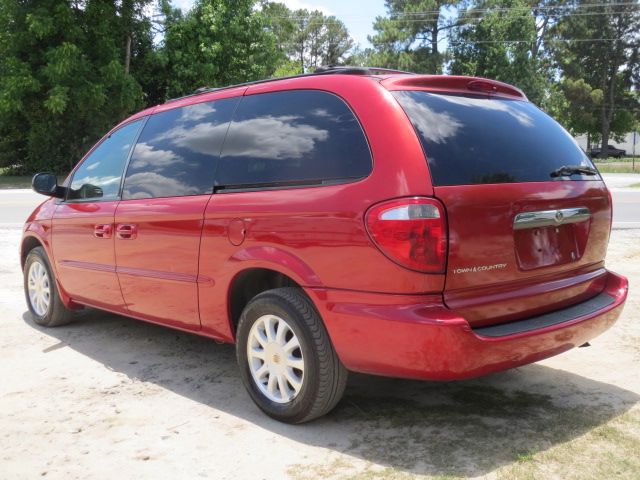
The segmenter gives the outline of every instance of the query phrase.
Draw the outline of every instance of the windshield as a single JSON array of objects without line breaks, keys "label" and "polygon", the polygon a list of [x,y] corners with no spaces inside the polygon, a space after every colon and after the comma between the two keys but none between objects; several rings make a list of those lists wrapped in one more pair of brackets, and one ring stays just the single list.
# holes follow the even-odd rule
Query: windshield
[{"label": "windshield", "polygon": [[573,168],[574,173],[567,175],[551,175],[563,167],[595,167],[568,132],[555,121],[531,103],[524,101],[436,94],[422,91],[394,91],[394,95],[412,122],[420,138],[431,172],[433,184],[439,186],[450,185],[529,182],[560,180],[589,180],[600,179],[599,175],[586,174],[579,168]]}]

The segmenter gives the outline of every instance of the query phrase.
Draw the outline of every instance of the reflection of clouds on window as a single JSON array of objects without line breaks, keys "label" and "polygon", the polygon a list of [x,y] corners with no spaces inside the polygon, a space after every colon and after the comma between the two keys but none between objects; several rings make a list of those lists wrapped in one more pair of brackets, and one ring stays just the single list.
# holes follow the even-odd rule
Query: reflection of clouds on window
[{"label": "reflection of clouds on window", "polygon": [[177,179],[168,177],[154,172],[140,172],[127,177],[126,186],[124,192],[124,198],[131,199],[180,196],[185,195],[196,195],[200,193],[198,186],[193,185],[189,185]]},{"label": "reflection of clouds on window", "polygon": [[78,180],[81,185],[91,185],[98,186],[102,187],[105,192],[111,189],[108,187],[119,186],[120,182],[120,176],[87,176]]},{"label": "reflection of clouds on window", "polygon": [[317,117],[329,118],[332,116],[326,108],[316,108],[312,110],[311,109],[310,114]]},{"label": "reflection of clouds on window", "polygon": [[180,117],[179,121],[184,122],[198,121],[203,119],[212,114],[216,111],[215,107],[210,103],[200,103],[183,108]]},{"label": "reflection of clouds on window", "polygon": [[213,189],[213,176],[223,140],[232,114],[239,99],[233,98],[171,109],[152,115],[144,127],[133,153],[130,165],[125,179],[123,199],[158,197],[185,196],[211,193]]},{"label": "reflection of clouds on window", "polygon": [[154,138],[152,141],[156,142],[169,141],[173,146],[184,148],[198,153],[207,154],[219,154],[219,148],[226,132],[227,128],[227,124],[216,124],[208,122],[209,123],[200,123],[193,126],[186,127],[179,125]]},{"label": "reflection of clouds on window", "polygon": [[123,169],[134,138],[141,124],[141,120],[137,120],[123,126],[101,142],[77,169],[72,179],[68,196],[69,199],[86,199],[95,198],[101,200],[115,200],[118,196]]},{"label": "reflection of clouds on window", "polygon": [[268,116],[234,122],[231,128],[243,131],[241,136],[229,136],[225,145],[225,156],[247,157],[277,159],[297,159],[310,152],[315,148],[317,142],[321,142],[329,139],[329,131],[311,125],[294,123],[299,117],[290,115],[276,117]]},{"label": "reflection of clouds on window", "polygon": [[[511,116],[523,126],[528,127],[533,127],[533,119],[525,112],[521,110],[523,102],[517,101],[468,97],[443,95],[440,97],[443,101],[467,107],[478,108],[506,113]],[[520,109],[515,108],[518,105]]]},{"label": "reflection of clouds on window", "polygon": [[457,131],[462,127],[462,123],[446,112],[438,112],[428,107],[427,104],[411,101],[410,94],[402,92],[398,96],[407,96],[409,101],[404,102],[403,106],[407,114],[412,120],[415,126],[421,133],[429,138],[432,142],[439,143],[445,142],[450,138],[456,135]]},{"label": "reflection of clouds on window", "polygon": [[364,177],[371,171],[371,159],[369,149],[361,127],[351,111],[340,98],[330,93],[311,90],[298,90],[267,93],[243,97],[237,109],[225,140],[216,179],[217,185],[230,186],[278,183],[286,182],[291,184]]},{"label": "reflection of clouds on window", "polygon": [[166,150],[156,149],[152,146],[146,143],[137,143],[134,154],[135,156],[135,168],[138,169],[145,168],[153,164],[155,167],[160,168],[166,167],[177,162],[183,161],[183,158],[171,151]]}]

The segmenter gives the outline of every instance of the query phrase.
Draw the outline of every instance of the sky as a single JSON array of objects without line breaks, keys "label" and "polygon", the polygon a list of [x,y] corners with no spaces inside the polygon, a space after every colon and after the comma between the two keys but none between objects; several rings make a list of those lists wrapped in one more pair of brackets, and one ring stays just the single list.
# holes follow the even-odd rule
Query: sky
[{"label": "sky", "polygon": [[[319,10],[328,15],[334,15],[345,24],[356,44],[358,44],[363,48],[371,46],[366,37],[374,33],[372,26],[376,16],[380,16],[385,15],[384,0],[278,0],[293,10],[305,8],[309,10]],[[194,0],[172,0],[174,6],[187,10],[193,5]]]}]

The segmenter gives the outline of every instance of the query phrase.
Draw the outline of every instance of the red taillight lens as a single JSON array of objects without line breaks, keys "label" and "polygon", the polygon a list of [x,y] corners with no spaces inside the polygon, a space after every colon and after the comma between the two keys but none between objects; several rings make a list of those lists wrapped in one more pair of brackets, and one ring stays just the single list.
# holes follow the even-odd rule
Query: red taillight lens
[{"label": "red taillight lens", "polygon": [[436,273],[444,273],[446,264],[447,244],[447,230],[444,209],[440,202],[431,198],[414,197],[393,200],[376,205],[370,208],[366,215],[366,223],[368,232],[374,242],[385,255],[397,263],[407,268],[423,272]]}]

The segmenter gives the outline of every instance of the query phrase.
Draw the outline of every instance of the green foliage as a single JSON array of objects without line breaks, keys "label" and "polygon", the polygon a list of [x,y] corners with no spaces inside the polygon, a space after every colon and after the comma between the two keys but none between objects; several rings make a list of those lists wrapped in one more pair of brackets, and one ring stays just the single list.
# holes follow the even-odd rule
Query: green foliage
[{"label": "green foliage", "polygon": [[[637,125],[640,103],[637,95],[632,91],[640,85],[638,61],[640,45],[637,34],[640,30],[640,10],[637,3],[616,1],[594,4],[581,0],[572,3],[583,15],[563,15],[552,31],[555,42],[549,45],[556,63],[564,79],[564,89],[570,101],[569,117],[571,126],[577,131],[598,134],[603,146],[608,144],[610,136],[621,137]],[[591,99],[591,92],[597,96]]]},{"label": "green foliage", "polygon": [[87,0],[79,8],[78,3],[60,0],[0,0],[0,57],[4,59],[0,71],[0,167],[12,167],[13,172],[44,170],[67,171],[102,134],[128,113],[142,106],[142,91],[139,84],[123,70],[123,32],[120,26],[120,13],[111,1]]},{"label": "green foliage", "polygon": [[540,58],[533,53],[537,38],[536,17],[525,0],[481,0],[471,2],[467,10],[461,12],[461,20],[451,34],[451,41],[453,60],[450,67],[453,74],[480,76],[495,79],[516,85],[523,90],[531,101],[540,104],[544,98],[547,85],[547,73],[543,70]]},{"label": "green foliage", "polygon": [[215,87],[276,76],[286,76],[312,71],[320,65],[370,65],[427,73],[449,73],[482,76],[513,83],[574,133],[606,143],[639,126],[640,98],[640,10],[638,2],[575,0],[386,0],[387,16],[375,18],[372,48],[356,48],[344,24],[336,17],[305,9],[293,11],[283,4],[266,0],[197,0],[191,10],[184,13],[167,0],[0,0],[0,172],[29,173],[39,170],[68,171],[101,135],[132,112],[190,92],[201,86]]},{"label": "green foliage", "polygon": [[275,35],[266,28],[266,20],[262,14],[254,12],[254,0],[236,0],[232,2],[220,0],[199,0],[185,16],[177,15],[167,18],[165,25],[165,38],[162,51],[166,60],[165,69],[171,73],[168,80],[168,96],[178,96],[190,93],[197,88],[205,86],[216,87],[264,78],[273,74],[279,61],[283,60],[283,55],[277,48]]},{"label": "green foliage", "polygon": [[388,17],[377,17],[374,23],[374,28],[377,33],[369,38],[375,49],[370,58],[375,66],[427,73],[442,73],[444,63],[446,56],[440,51],[439,44],[442,34],[454,25],[443,15],[443,9],[457,5],[461,0],[386,0],[385,4],[388,12]]},{"label": "green foliage", "polygon": [[[318,10],[310,11],[306,9],[291,11],[283,3],[263,2],[261,11],[269,29],[274,36],[281,51],[286,55],[277,70],[294,73],[300,73],[312,71],[323,65],[339,65],[345,63],[348,53],[353,48],[353,42],[343,22],[333,16],[328,16]],[[297,68],[291,68],[293,62],[297,63]]]}]

